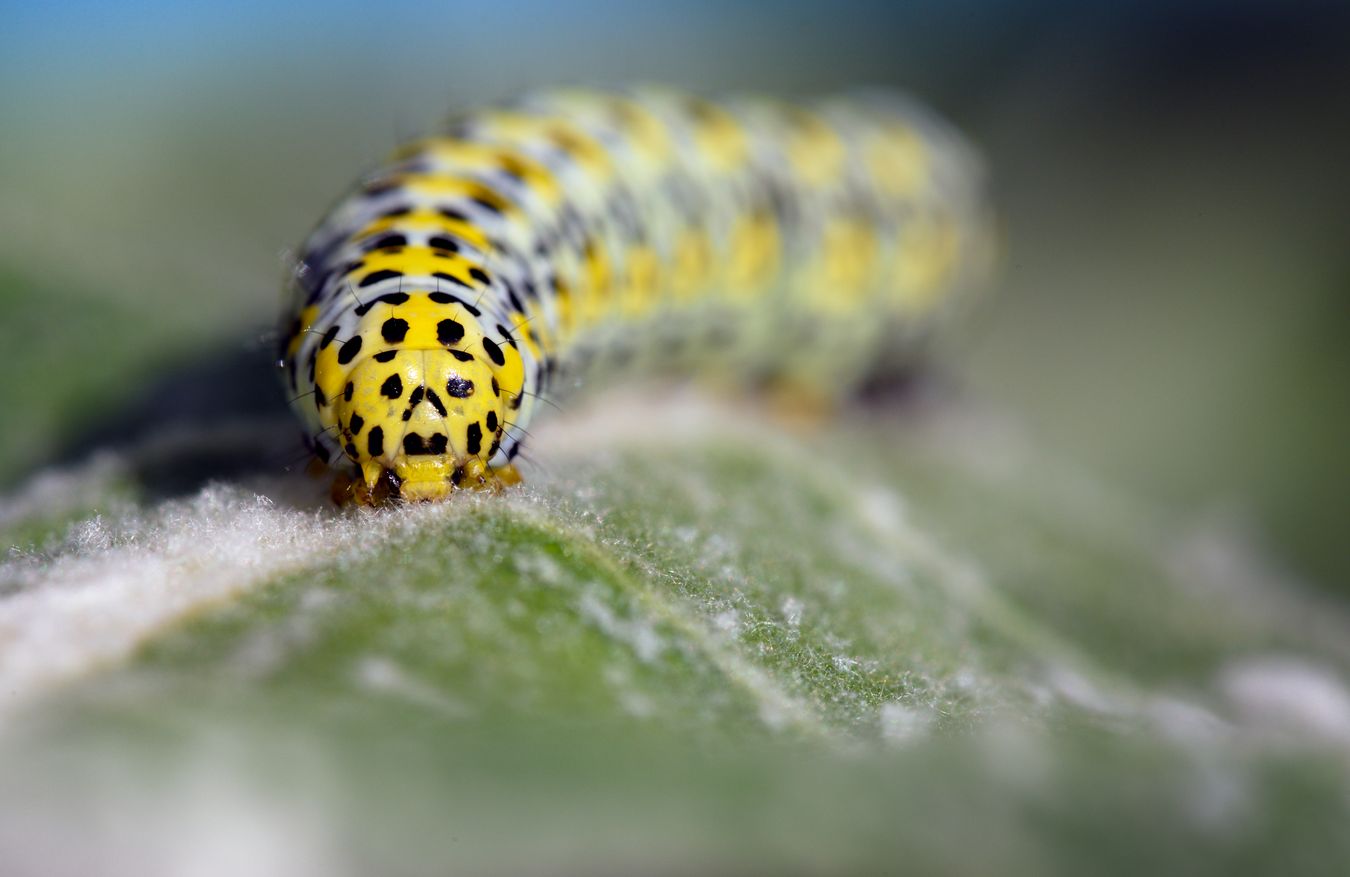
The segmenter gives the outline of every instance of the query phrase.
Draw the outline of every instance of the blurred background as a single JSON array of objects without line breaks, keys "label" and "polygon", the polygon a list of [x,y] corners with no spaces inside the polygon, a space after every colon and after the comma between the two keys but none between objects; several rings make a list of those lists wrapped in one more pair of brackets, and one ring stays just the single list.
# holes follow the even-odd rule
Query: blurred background
[{"label": "blurred background", "polygon": [[[150,378],[217,356],[266,365],[267,349],[256,340],[275,316],[283,255],[362,168],[453,109],[542,84],[654,80],[708,91],[755,90],[793,97],[873,83],[906,88],[956,122],[986,154],[1007,250],[997,292],[971,317],[946,368],[966,391],[1014,414],[1034,437],[1142,495],[1246,527],[1314,585],[1350,595],[1346,489],[1350,487],[1350,348],[1343,341],[1350,314],[1349,17],[1345,4],[1226,2],[1083,4],[973,0],[911,5],[882,2],[480,3],[335,2],[196,4],[71,2],[6,4],[0,73],[0,341],[12,364],[0,386],[0,485],[11,486],[41,463],[71,453],[71,437],[118,410]],[[178,404],[208,412],[242,390],[211,382],[184,385]]]}]

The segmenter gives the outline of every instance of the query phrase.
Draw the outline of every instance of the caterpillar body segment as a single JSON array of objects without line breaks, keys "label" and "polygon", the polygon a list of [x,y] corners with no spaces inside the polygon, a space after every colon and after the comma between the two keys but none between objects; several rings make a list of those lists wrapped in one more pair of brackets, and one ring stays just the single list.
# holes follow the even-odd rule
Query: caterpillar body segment
[{"label": "caterpillar body segment", "polygon": [[445,498],[456,486],[498,486],[519,480],[512,465],[539,405],[578,380],[636,368],[715,371],[750,386],[772,382],[812,401],[847,395],[880,358],[914,346],[977,282],[987,251],[979,164],[947,126],[899,98],[871,94],[796,106],[754,97],[715,102],[672,91],[647,89],[632,91],[550,90],[456,117],[438,133],[403,146],[334,208],[306,241],[291,290],[279,365],[315,456],[340,474],[334,497],[355,503]]}]

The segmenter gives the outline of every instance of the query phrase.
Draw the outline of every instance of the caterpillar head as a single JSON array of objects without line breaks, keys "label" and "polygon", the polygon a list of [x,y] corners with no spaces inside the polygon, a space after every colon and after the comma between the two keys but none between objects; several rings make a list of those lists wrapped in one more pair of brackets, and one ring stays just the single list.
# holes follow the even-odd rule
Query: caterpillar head
[{"label": "caterpillar head", "polygon": [[373,490],[389,474],[400,496],[408,500],[431,500],[445,497],[456,485],[482,483],[487,473],[486,463],[496,451],[503,422],[503,401],[493,372],[487,364],[458,351],[407,349],[383,355],[383,360],[368,356],[352,371],[343,393],[335,402],[337,419],[346,455],[360,466],[367,489]]}]

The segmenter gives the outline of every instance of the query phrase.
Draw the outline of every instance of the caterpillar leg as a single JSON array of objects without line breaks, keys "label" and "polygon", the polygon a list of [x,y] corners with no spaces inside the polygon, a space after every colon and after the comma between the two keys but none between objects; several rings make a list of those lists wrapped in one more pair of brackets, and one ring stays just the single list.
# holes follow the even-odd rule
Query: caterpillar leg
[{"label": "caterpillar leg", "polygon": [[384,473],[379,473],[374,480],[359,479],[346,472],[339,472],[334,478],[330,493],[333,502],[339,506],[354,505],[374,507],[388,505],[398,497],[397,487]]},{"label": "caterpillar leg", "polygon": [[518,470],[512,463],[490,470],[490,475],[493,480],[493,487],[498,490],[517,485],[523,483],[523,479]]},{"label": "caterpillar leg", "polygon": [[788,376],[781,376],[772,380],[765,389],[764,400],[770,415],[777,421],[799,432],[814,432],[828,423],[839,408],[839,398],[818,383]]},{"label": "caterpillar leg", "polygon": [[375,507],[390,505],[400,501],[440,500],[446,498],[457,488],[498,492],[521,483],[523,479],[514,465],[490,469],[480,461],[474,460],[436,490],[428,490],[424,483],[416,493],[404,491],[388,469],[378,464],[371,464],[363,468],[363,478],[358,478],[345,471],[335,474],[330,494],[334,503],[340,506],[353,505]]}]

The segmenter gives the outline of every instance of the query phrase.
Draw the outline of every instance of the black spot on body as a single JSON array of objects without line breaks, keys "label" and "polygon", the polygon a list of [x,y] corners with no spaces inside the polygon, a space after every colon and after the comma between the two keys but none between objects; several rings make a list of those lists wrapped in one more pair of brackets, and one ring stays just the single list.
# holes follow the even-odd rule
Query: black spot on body
[{"label": "black spot on body", "polygon": [[360,433],[364,426],[364,419],[358,414],[353,414],[349,422],[349,432],[354,436]]},{"label": "black spot on body", "polygon": [[397,399],[402,395],[403,387],[400,375],[396,373],[390,375],[383,383],[381,387],[381,394],[386,397],[392,399]]},{"label": "black spot on body", "polygon": [[381,426],[374,426],[368,436],[368,453],[373,458],[380,457],[383,453],[383,431]]},{"label": "black spot on body", "polygon": [[321,409],[327,406],[328,401],[322,390],[316,386],[314,390],[314,398],[316,409]]},{"label": "black spot on body", "polygon": [[473,382],[464,378],[456,376],[448,379],[446,385],[446,391],[451,397],[458,398],[466,398],[472,395],[475,389]]},{"label": "black spot on body", "polygon": [[495,411],[489,411],[486,417],[485,422],[489,432],[495,434],[498,428],[498,419]]},{"label": "black spot on body", "polygon": [[463,221],[467,221],[466,215],[459,211],[452,208],[440,208],[438,211],[443,217],[454,220]]},{"label": "black spot on body", "polygon": [[369,249],[379,249],[400,248],[407,245],[407,241],[406,237],[400,234],[388,234],[376,240],[370,245]]},{"label": "black spot on body", "polygon": [[425,391],[425,387],[419,386],[413,390],[409,397],[408,403],[410,408],[415,408],[422,401]]},{"label": "black spot on body", "polygon": [[431,437],[429,445],[430,453],[437,455],[445,454],[448,446],[448,440],[446,434],[437,433]]},{"label": "black spot on body", "polygon": [[479,267],[475,266],[469,269],[470,277],[476,281],[483,284],[490,284],[491,282],[489,275]]},{"label": "black spot on body", "polygon": [[354,443],[349,441],[345,444],[344,448],[348,456],[355,460],[360,456]]},{"label": "black spot on body", "polygon": [[492,362],[499,366],[505,366],[505,358],[500,347],[492,339],[484,337],[482,342],[483,348],[487,353]]},{"label": "black spot on body", "polygon": [[[434,292],[429,295],[429,299],[438,304],[457,304],[464,308],[475,317],[481,316],[481,310],[475,306],[466,302],[458,297],[448,293],[440,292]],[[459,285],[464,286],[463,282],[456,280]]]},{"label": "black spot on body", "polygon": [[398,351],[390,350],[374,354],[373,359],[378,362],[385,363],[392,361],[396,356]]},{"label": "black spot on body", "polygon": [[491,388],[495,397],[500,397],[500,389],[499,384],[495,376],[491,380]]},{"label": "black spot on body", "polygon": [[344,400],[349,402],[352,400],[354,392],[354,384],[352,381],[348,381],[345,386],[343,394]]},{"label": "black spot on body", "polygon": [[409,300],[409,294],[402,292],[395,292],[391,293],[386,293],[379,296],[375,301],[386,303],[393,306],[404,304]]},{"label": "black spot on body", "polygon": [[361,349],[363,341],[361,336],[357,335],[342,344],[339,350],[338,357],[339,364],[345,365],[351,362],[359,353]]},{"label": "black spot on body", "polygon": [[467,452],[471,455],[478,455],[481,449],[482,430],[478,422],[471,423],[466,431],[467,441]]},{"label": "black spot on body", "polygon": [[460,323],[452,319],[443,319],[437,323],[437,337],[439,342],[447,347],[457,343],[463,339],[464,335],[464,328]]},{"label": "black spot on body", "polygon": [[335,323],[323,334],[320,344],[320,349],[326,349],[334,340],[338,332],[338,327]]},{"label": "black spot on body", "polygon": [[402,272],[390,269],[382,269],[370,273],[361,279],[358,284],[361,289],[383,281],[396,278],[403,276]]},{"label": "black spot on body", "polygon": [[426,395],[427,399],[443,418],[448,415],[447,409],[435,391],[428,389]]},{"label": "black spot on body", "polygon": [[443,236],[437,235],[430,238],[428,242],[429,246],[434,249],[452,252],[459,252],[459,245],[453,239]]},{"label": "black spot on body", "polygon": [[469,284],[463,280],[448,273],[444,272],[433,272],[432,276],[439,279],[444,280],[465,288],[471,288]]},{"label": "black spot on body", "polygon": [[382,336],[386,342],[393,344],[401,343],[405,338],[409,328],[407,321],[400,318],[389,318],[382,325],[381,332]]},{"label": "black spot on body", "polygon": [[405,454],[410,455],[423,455],[428,453],[425,447],[423,438],[420,434],[414,433],[409,433],[404,436],[403,443],[403,449]]},{"label": "black spot on body", "polygon": [[457,360],[461,362],[470,362],[474,360],[473,355],[465,351],[452,349],[447,351]]}]

